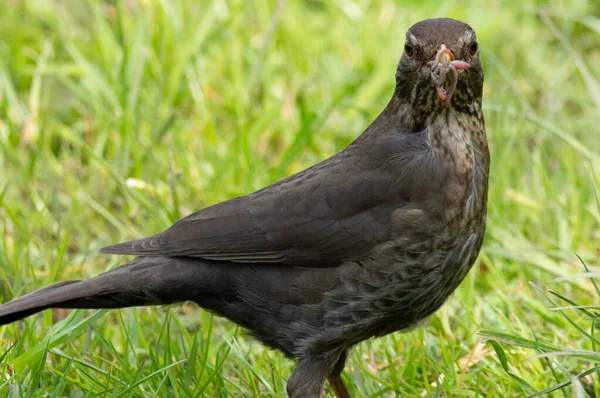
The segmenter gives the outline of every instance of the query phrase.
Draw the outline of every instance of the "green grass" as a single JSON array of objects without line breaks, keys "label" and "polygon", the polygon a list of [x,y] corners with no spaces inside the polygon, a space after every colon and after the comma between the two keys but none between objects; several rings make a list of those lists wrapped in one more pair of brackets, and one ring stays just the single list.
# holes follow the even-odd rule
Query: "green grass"
[{"label": "green grass", "polygon": [[[125,260],[96,253],[101,246],[158,232],[189,212],[257,189],[326,158],[354,140],[385,106],[393,90],[395,68],[404,43],[404,30],[423,18],[446,16],[467,21],[478,31],[486,76],[484,106],[492,157],[488,231],[480,260],[448,303],[422,329],[362,343],[351,352],[345,378],[354,395],[373,397],[520,397],[573,381],[550,396],[599,396],[600,380],[595,372],[578,379],[571,377],[599,366],[597,310],[572,307],[600,305],[591,280],[599,270],[600,212],[593,197],[592,180],[600,185],[600,4],[594,0],[535,1],[453,0],[434,2],[378,0],[232,1],[140,0],[136,1],[4,0],[0,4],[0,297],[1,303],[59,280],[91,277]],[[48,311],[13,325],[0,327],[0,395],[15,397],[177,397],[282,397],[294,364],[245,336],[242,330],[191,305],[110,311]],[[590,269],[587,275],[575,252]]]}]

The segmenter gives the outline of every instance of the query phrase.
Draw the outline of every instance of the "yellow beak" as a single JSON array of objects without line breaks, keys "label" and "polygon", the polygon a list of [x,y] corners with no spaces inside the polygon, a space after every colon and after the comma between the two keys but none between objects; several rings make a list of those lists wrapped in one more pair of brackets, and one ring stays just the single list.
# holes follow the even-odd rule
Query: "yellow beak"
[{"label": "yellow beak", "polygon": [[451,62],[455,59],[451,51],[447,48],[445,44],[441,44],[437,54],[436,60],[438,64],[439,63],[446,64]]}]

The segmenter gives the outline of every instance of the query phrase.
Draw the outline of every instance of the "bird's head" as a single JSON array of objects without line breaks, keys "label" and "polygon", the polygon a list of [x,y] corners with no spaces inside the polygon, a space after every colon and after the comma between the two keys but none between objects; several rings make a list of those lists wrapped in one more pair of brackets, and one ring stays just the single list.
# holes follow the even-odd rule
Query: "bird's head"
[{"label": "bird's head", "polygon": [[474,112],[474,107],[480,110],[483,82],[483,73],[479,57],[479,48],[475,32],[469,25],[453,19],[443,18],[425,20],[415,24],[407,31],[404,50],[397,69],[395,97],[414,112],[430,115],[444,109],[453,108],[460,112]]}]

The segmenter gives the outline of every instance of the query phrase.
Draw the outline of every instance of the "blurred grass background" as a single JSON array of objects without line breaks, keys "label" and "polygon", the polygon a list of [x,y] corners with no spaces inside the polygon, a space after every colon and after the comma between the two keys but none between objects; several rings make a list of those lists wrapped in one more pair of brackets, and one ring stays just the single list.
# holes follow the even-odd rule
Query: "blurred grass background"
[{"label": "blurred grass background", "polygon": [[[346,381],[355,396],[382,397],[520,397],[564,384],[565,389],[550,396],[599,396],[599,391],[595,286],[587,277],[598,271],[600,216],[591,183],[600,179],[600,3],[592,0],[535,1],[531,0],[438,1],[434,2],[378,0],[229,1],[141,0],[3,0],[0,4],[0,297],[1,303],[59,280],[90,277],[121,263],[123,259],[96,254],[101,246],[158,232],[189,212],[257,189],[330,156],[356,138],[384,107],[393,92],[395,68],[403,47],[405,30],[420,19],[445,16],[463,20],[477,30],[486,77],[484,107],[492,157],[488,231],[480,260],[448,303],[420,330],[361,343],[352,352],[346,368]],[[13,397],[281,397],[294,364],[246,337],[243,331],[190,305],[137,309],[108,312],[48,311],[17,324],[0,327],[0,394]],[[587,274],[575,253],[590,267]]]}]

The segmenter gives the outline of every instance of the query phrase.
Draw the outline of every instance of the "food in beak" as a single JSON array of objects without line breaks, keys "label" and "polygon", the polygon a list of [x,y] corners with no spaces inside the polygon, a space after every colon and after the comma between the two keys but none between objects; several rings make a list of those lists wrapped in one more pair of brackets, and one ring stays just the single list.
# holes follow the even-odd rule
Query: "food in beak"
[{"label": "food in beak", "polygon": [[467,62],[454,59],[453,53],[442,43],[433,61],[429,63],[432,69],[432,78],[436,87],[438,99],[440,100],[442,108],[446,108],[450,103],[453,94],[456,88],[458,77],[458,72],[468,68],[471,66]]}]

